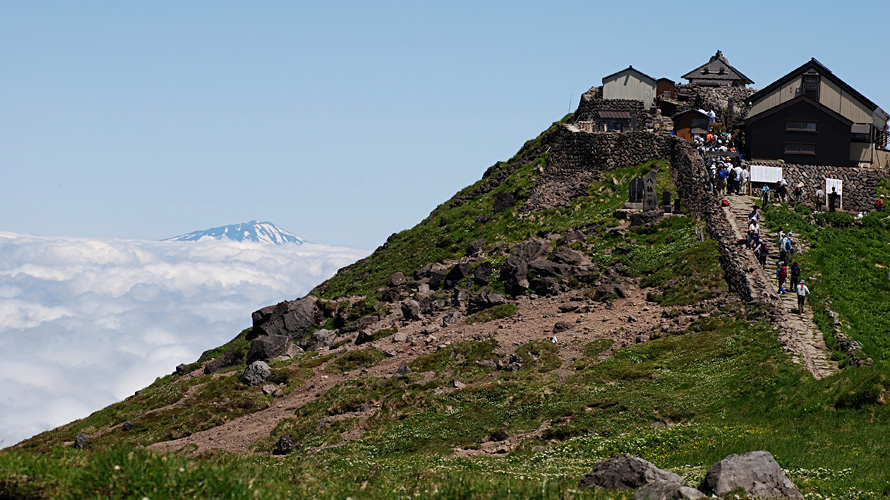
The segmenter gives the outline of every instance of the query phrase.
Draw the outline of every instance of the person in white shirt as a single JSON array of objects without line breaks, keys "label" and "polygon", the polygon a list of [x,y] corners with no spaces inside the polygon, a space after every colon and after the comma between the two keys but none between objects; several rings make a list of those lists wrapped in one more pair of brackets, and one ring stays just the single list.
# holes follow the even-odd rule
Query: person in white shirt
[{"label": "person in white shirt", "polygon": [[806,296],[811,293],[805,284],[805,280],[801,279],[799,283],[796,287],[796,291],[798,299],[798,315],[802,314]]}]

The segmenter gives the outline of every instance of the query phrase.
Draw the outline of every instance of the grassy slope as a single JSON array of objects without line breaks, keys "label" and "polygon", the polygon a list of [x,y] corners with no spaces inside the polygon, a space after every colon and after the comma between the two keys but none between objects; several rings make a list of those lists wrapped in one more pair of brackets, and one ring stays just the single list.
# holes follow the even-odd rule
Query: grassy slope
[{"label": "grassy slope", "polygon": [[[161,456],[133,446],[194,431],[215,419],[230,418],[267,404],[271,399],[233,382],[243,365],[212,381],[207,375],[186,381],[168,375],[140,394],[76,422],[29,440],[25,447],[0,452],[0,494],[69,497],[228,498],[306,496],[325,498],[388,498],[421,496],[437,498],[631,498],[627,495],[576,491],[577,480],[599,459],[623,452],[633,453],[685,476],[694,487],[710,465],[731,453],[762,449],[771,451],[802,490],[842,498],[872,498],[890,494],[890,419],[882,398],[889,383],[881,334],[882,308],[856,299],[859,287],[869,296],[887,293],[872,271],[874,262],[887,266],[886,234],[874,229],[853,239],[857,244],[840,265],[835,262],[838,242],[851,249],[847,231],[808,226],[788,211],[783,217],[816,246],[805,259],[807,273],[823,275],[813,288],[817,307],[829,299],[876,362],[874,367],[849,369],[818,382],[788,360],[758,308],[732,302],[719,313],[695,322],[684,335],[672,335],[616,351],[612,359],[597,361],[602,342],[593,342],[571,366],[574,374],[563,383],[554,375],[553,346],[535,341],[516,349],[531,361],[520,372],[497,372],[493,377],[474,361],[495,358],[493,342],[464,341],[412,362],[413,368],[437,373],[428,383],[415,374],[388,379],[361,377],[345,382],[299,410],[256,448],[267,451],[278,434],[289,431],[300,446],[286,458],[209,453],[197,459],[178,454]],[[471,222],[490,206],[492,192],[452,210],[445,203],[416,228],[394,236],[387,247],[324,286],[326,296],[373,290],[396,269],[408,273],[429,261],[458,255],[468,241],[481,237],[517,242],[531,235],[559,231],[597,221],[600,228],[588,231],[598,264],[626,263],[644,285],[666,287],[651,294],[665,306],[680,306],[724,292],[714,241],[698,241],[695,220],[676,218],[633,232],[626,240],[605,230],[615,222],[608,214],[626,198],[626,181],[646,166],[618,170],[591,186],[591,195],[576,202],[577,210],[551,211],[532,220],[513,218],[511,210],[481,227]],[[379,358],[371,351],[340,359],[307,354],[291,363],[276,364],[274,377],[296,390],[321,362],[331,372]],[[498,457],[454,458],[449,451],[455,446],[472,448],[495,432],[514,434],[534,430],[547,420],[553,424],[541,438],[528,438],[515,453]],[[347,419],[330,426],[318,426],[319,420],[349,411],[368,401],[381,405],[361,440],[317,451],[316,446],[335,443],[357,422]],[[134,432],[113,431],[93,439],[85,451],[59,445],[63,440],[128,419],[138,424]],[[199,387],[183,408],[159,418],[144,419],[144,411],[176,402],[191,387]],[[519,168],[504,188],[520,191],[530,186],[531,166]],[[455,376],[469,384],[461,390],[437,395],[433,389],[447,386]],[[851,267],[858,270],[852,280],[838,278]],[[247,331],[230,344],[244,348]],[[442,215],[451,222],[439,227]]]}]

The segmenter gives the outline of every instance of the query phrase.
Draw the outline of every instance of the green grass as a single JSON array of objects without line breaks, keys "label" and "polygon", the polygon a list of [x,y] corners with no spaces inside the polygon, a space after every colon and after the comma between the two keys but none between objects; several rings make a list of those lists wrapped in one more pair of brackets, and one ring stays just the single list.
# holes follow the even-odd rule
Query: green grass
[{"label": "green grass", "polygon": [[[828,330],[826,307],[840,313],[846,330],[876,362],[873,366],[850,367],[820,382],[789,360],[762,308],[733,299],[722,280],[716,243],[696,236],[706,232],[699,221],[679,216],[622,233],[608,230],[618,224],[611,212],[626,200],[628,179],[647,171],[649,164],[607,172],[569,207],[518,219],[515,212],[534,184],[534,169],[547,159],[530,157],[552,129],[528,144],[510,162],[494,165],[480,183],[515,165],[517,169],[496,189],[454,206],[444,203],[416,228],[392,236],[385,247],[315,290],[331,300],[362,293],[364,298],[322,303],[325,311],[344,310],[347,322],[375,312],[376,291],[395,270],[409,274],[428,262],[460,257],[467,242],[484,236],[491,246],[583,228],[588,238],[572,248],[585,251],[601,270],[620,264],[623,273],[639,279],[652,301],[669,310],[719,296],[726,297],[721,309],[678,333],[617,350],[610,339],[594,339],[580,345],[582,357],[560,371],[559,347],[532,331],[523,344],[499,345],[495,339],[454,342],[410,362],[411,374],[350,377],[297,408],[251,448],[261,454],[235,455],[222,452],[159,454],[138,446],[191,433],[276,403],[257,387],[248,388],[236,380],[244,365],[190,379],[168,374],[132,397],[88,417],[30,439],[22,447],[0,450],[0,498],[632,498],[632,492],[577,491],[577,482],[600,459],[629,452],[681,475],[695,487],[711,465],[729,454],[763,449],[771,452],[808,498],[884,498],[890,495],[890,413],[888,408],[890,332],[890,223],[879,214],[856,221],[770,206],[766,222],[791,228],[813,246],[799,261],[810,284],[817,323]],[[365,347],[343,353],[311,353],[273,362],[271,382],[293,392],[314,378],[377,364],[385,354]],[[453,450],[479,450],[495,435],[523,438],[515,452],[494,456],[456,457]],[[475,216],[489,213],[495,193],[507,189],[519,199],[517,206],[478,224]],[[285,432],[298,444],[285,458],[265,455]],[[247,350],[251,333],[247,329],[226,345],[208,353],[208,358],[230,349]],[[514,351],[524,359],[522,370],[508,371],[490,367]],[[80,432],[94,434],[86,449],[77,451],[64,444]],[[667,171],[658,174],[659,190],[674,190]],[[137,428],[126,433],[115,425],[130,419]],[[504,255],[488,256],[497,267]],[[395,333],[381,329],[373,337]]]},{"label": "green grass", "polygon": [[798,262],[811,293],[809,300],[816,315],[816,320],[826,334],[826,341],[833,343],[827,308],[839,313],[846,333],[854,340],[862,344],[864,355],[884,364],[890,360],[890,293],[890,244],[890,214],[871,213],[853,226],[835,223],[833,218],[810,218],[783,207],[775,207],[770,210],[766,221],[770,227],[783,227],[791,230],[810,245],[810,250],[804,254],[793,255],[792,260]]},{"label": "green grass", "polygon": [[513,316],[518,311],[518,307],[514,304],[500,304],[492,307],[475,313],[466,318],[466,324],[472,324],[486,322]]}]

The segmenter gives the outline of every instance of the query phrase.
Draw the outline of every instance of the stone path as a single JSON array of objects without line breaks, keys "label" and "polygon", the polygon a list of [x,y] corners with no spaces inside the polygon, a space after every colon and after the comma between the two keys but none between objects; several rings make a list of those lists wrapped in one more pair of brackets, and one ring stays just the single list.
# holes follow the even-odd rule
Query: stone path
[{"label": "stone path", "polygon": [[[761,267],[753,252],[745,251],[745,262],[748,268],[747,279],[753,290],[759,290],[760,296],[754,299],[766,303],[773,303],[780,307],[783,313],[777,324],[780,332],[779,339],[786,351],[792,354],[792,361],[803,365],[817,379],[822,379],[837,372],[837,363],[828,358],[828,350],[821,332],[813,322],[811,309],[806,305],[802,314],[798,314],[797,297],[790,279],[785,283],[787,292],[783,294],[778,294],[778,285],[774,274],[778,262],[779,252],[777,241],[777,234],[768,227],[769,208],[765,214],[761,212],[761,237],[765,239],[770,250],[765,269]],[[731,204],[723,209],[738,239],[745,239],[748,217],[754,205],[754,199],[746,196],[729,195],[724,198]]]}]

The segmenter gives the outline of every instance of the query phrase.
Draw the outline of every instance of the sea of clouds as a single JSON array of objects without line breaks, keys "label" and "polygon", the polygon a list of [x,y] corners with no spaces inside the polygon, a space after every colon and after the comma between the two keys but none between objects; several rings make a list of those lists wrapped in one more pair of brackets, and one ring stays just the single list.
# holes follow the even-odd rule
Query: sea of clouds
[{"label": "sea of clouds", "polygon": [[223,344],[251,325],[250,313],[266,305],[300,297],[341,268],[367,255],[368,251],[311,244],[274,245],[225,241],[171,242],[31,236],[0,232],[0,447],[9,446],[25,438],[79,418],[130,395],[153,382],[155,378],[173,372],[177,364],[195,361],[204,350]]}]

